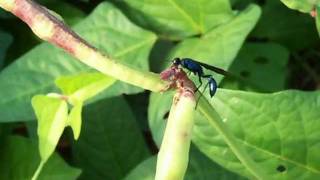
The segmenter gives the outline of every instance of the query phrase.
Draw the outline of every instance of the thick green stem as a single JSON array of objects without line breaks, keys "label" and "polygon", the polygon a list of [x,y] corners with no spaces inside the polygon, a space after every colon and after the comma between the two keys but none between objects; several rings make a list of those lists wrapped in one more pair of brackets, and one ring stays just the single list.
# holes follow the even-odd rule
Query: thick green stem
[{"label": "thick green stem", "polygon": [[166,127],[160,150],[158,154],[156,175],[154,180],[183,180],[188,164],[189,160],[189,152],[191,140],[191,135],[193,124],[194,124],[195,102],[193,95],[193,93],[190,97],[191,93],[185,93],[189,96],[182,95],[178,92],[174,99],[174,102],[172,106]]},{"label": "thick green stem", "polygon": [[166,81],[161,80],[157,74],[149,72],[142,72],[140,70],[121,64],[100,52],[79,36],[45,8],[30,0],[0,0],[0,7],[1,7],[9,11],[18,17],[27,24],[38,37],[60,47],[78,59],[83,63],[101,72],[114,78],[152,91],[158,92],[164,89],[167,85]]},{"label": "thick green stem", "polygon": [[247,169],[256,179],[263,180],[268,180],[272,179],[255,163],[247,153],[243,147],[238,143],[236,139],[233,135],[227,128],[223,122],[219,114],[213,108],[206,99],[207,98],[200,98],[199,104],[198,108],[200,111],[208,121],[219,133],[223,138],[233,152],[241,162]]}]

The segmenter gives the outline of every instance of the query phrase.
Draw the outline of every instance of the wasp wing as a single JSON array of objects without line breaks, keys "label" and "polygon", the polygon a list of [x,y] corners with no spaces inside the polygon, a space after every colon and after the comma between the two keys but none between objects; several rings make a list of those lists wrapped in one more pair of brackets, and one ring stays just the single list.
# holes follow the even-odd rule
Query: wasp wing
[{"label": "wasp wing", "polygon": [[209,70],[211,70],[219,74],[227,76],[231,76],[232,75],[228,72],[220,68],[210,65],[206,64],[201,62],[195,61],[196,62],[205,68]]}]

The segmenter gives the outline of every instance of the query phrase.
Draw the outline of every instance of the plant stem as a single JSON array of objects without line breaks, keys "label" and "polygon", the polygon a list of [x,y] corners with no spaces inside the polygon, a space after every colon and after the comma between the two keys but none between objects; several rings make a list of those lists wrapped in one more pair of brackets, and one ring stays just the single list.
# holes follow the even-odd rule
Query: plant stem
[{"label": "plant stem", "polygon": [[[272,179],[255,163],[247,153],[243,147],[239,144],[238,143],[236,139],[233,135],[227,128],[219,115],[206,99],[207,98],[201,98],[199,101],[199,106],[198,108],[200,111],[208,121],[218,132],[223,138],[233,152],[240,161],[255,178],[261,180],[267,180]],[[198,95],[199,97],[199,92]]]},{"label": "plant stem", "polygon": [[45,163],[44,161],[41,161],[38,167],[33,176],[31,180],[37,180],[43,167]]},{"label": "plant stem", "polygon": [[194,93],[195,87],[192,81],[188,77],[183,70],[180,69],[176,66],[172,66],[161,73],[161,77],[164,79],[171,80],[172,84],[176,89],[176,93],[174,97],[168,120],[163,138],[158,155],[156,173],[155,180],[183,180],[186,171],[188,166],[189,158],[189,152],[191,140],[191,136],[192,130],[194,123],[194,117],[196,101],[195,102]]},{"label": "plant stem", "polygon": [[114,78],[137,86],[149,90],[157,92],[161,91],[167,86],[167,82],[160,79],[157,74],[149,72],[143,72],[140,70],[122,64],[110,58],[109,56],[102,53],[79,36],[54,15],[49,12],[46,8],[30,0],[0,0],[0,6],[6,10],[9,11],[18,17],[27,24],[38,37],[55,45],[60,47],[83,63],[101,72]]},{"label": "plant stem", "polygon": [[186,171],[188,166],[189,158],[189,152],[191,140],[191,135],[192,129],[194,124],[195,102],[194,98],[190,96],[184,96],[179,93],[177,93],[175,97],[179,96],[177,103],[173,103],[170,112],[163,139],[160,148],[158,155],[156,173],[155,180],[183,180]]}]

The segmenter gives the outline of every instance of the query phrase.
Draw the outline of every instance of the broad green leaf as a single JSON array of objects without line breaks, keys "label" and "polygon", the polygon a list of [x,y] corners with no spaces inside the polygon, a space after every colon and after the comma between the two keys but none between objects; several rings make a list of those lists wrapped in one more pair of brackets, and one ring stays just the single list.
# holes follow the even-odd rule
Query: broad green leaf
[{"label": "broad green leaf", "polygon": [[[211,101],[214,105],[214,108],[219,112],[226,123],[233,132],[239,139],[256,162],[275,178],[283,176],[289,179],[306,179],[319,176],[320,162],[319,156],[314,152],[320,150],[320,144],[315,142],[319,141],[320,135],[317,130],[320,125],[317,120],[319,113],[319,92],[310,93],[295,91],[288,91],[272,94],[261,94],[219,89]],[[246,175],[244,168],[233,154],[222,138],[209,123],[208,120],[199,115],[195,120],[194,135],[193,140],[200,149],[202,151],[213,160],[225,167],[235,172]],[[152,94],[150,98],[149,117],[149,121],[153,136],[156,142],[160,142],[165,124],[164,118],[169,109],[164,106],[170,106],[171,99],[167,98],[160,94]],[[206,91],[203,98],[209,99]],[[284,168],[285,172],[278,172]]]},{"label": "broad green leaf", "polygon": [[143,92],[138,94],[128,95],[124,96],[134,115],[135,115],[135,119],[137,119],[139,125],[141,130],[145,132],[149,132],[148,117],[147,109],[149,104],[149,93],[146,91]]},{"label": "broad green leaf", "polygon": [[[24,55],[0,73],[0,93],[2,98],[0,100],[0,122],[7,122],[18,121],[23,119],[30,120],[34,119],[30,103],[31,97],[36,94],[52,92],[57,91],[53,82],[57,77],[76,74],[82,72],[89,72],[93,70],[82,64],[77,60],[68,55],[60,49],[46,43],[43,43]],[[80,23],[75,26],[74,30],[91,43],[103,51],[125,63],[130,64],[136,67],[144,70],[148,70],[148,56],[151,48],[156,39],[155,35],[138,27],[132,23],[118,10],[113,6],[108,3],[101,3],[93,12],[90,16]],[[124,93],[136,93],[142,89],[135,87],[117,81],[109,90],[102,93],[102,97],[118,95]],[[17,109],[20,113],[14,113]]]},{"label": "broad green leaf", "polygon": [[11,35],[0,30],[0,70],[1,70],[4,63],[5,59],[6,52],[8,48],[11,44],[13,40],[13,39]]},{"label": "broad green leaf", "polygon": [[[173,51],[170,60],[173,57],[190,57],[203,62],[216,66],[227,69],[237,54],[245,38],[255,24],[259,16],[260,12],[259,8],[255,5],[251,5],[232,20],[227,23],[216,28],[206,34],[201,38],[194,38],[188,39],[179,44]],[[164,120],[169,111],[172,100],[172,94],[167,93],[159,94],[152,93],[150,98],[148,114],[149,118],[149,123],[153,137],[157,145],[160,145],[165,125]],[[217,83],[221,81],[222,76],[215,76]]]},{"label": "broad green leaf", "polygon": [[222,87],[229,89],[237,89],[254,90],[258,90],[266,92],[271,92],[283,90],[286,86],[286,74],[287,76],[286,68],[289,57],[289,53],[287,49],[282,46],[278,44],[272,43],[248,43],[243,46],[235,60],[228,70],[232,73],[242,77],[245,81],[235,81],[227,78],[222,82]]},{"label": "broad green leaf", "polygon": [[51,10],[55,12],[60,16],[62,17],[65,22],[69,25],[73,25],[76,24],[85,18],[85,13],[80,9],[74,5],[70,2],[59,1],[53,0],[38,0],[37,2],[42,5]]},{"label": "broad green leaf", "polygon": [[292,9],[302,11],[300,12],[310,13],[316,4],[320,3],[320,1],[318,0],[281,0],[281,2],[285,4],[288,7]]},{"label": "broad green leaf", "polygon": [[72,25],[76,24],[85,18],[85,13],[78,8],[68,3],[67,3],[60,1],[53,1],[45,4],[45,6],[54,11],[63,17],[63,19],[68,25]]},{"label": "broad green leaf", "polygon": [[190,0],[169,0],[165,1],[157,0],[125,0],[125,2],[129,7],[127,10],[132,18],[136,19],[137,22],[142,25],[151,29],[156,32],[160,33],[161,35],[176,38],[180,38],[188,36],[203,34],[212,28],[224,23],[228,21],[233,15],[233,13],[229,1],[225,0],[217,0],[213,1],[201,0],[196,1]]},{"label": "broad green leaf", "polygon": [[[230,65],[237,54],[249,32],[252,30],[258,19],[260,15],[260,10],[259,6],[255,5],[251,5],[248,7],[229,22],[211,30],[202,37],[198,38],[190,38],[183,41],[174,48],[171,54],[169,59],[172,59],[174,57],[188,57],[196,59],[196,60],[222,68],[227,69]],[[221,76],[217,77],[217,81],[221,81]]]},{"label": "broad green leaf", "polygon": [[68,123],[71,127],[73,132],[74,138],[76,141],[79,138],[81,129],[82,119],[81,117],[83,104],[82,102],[77,102],[72,108],[68,117]]},{"label": "broad green leaf", "polygon": [[81,136],[73,148],[76,160],[76,163],[83,171],[80,179],[120,179],[126,175],[130,170],[149,155],[149,153],[145,144],[138,125],[130,108],[125,100],[121,97],[114,98],[111,98],[88,105],[84,110],[83,115],[83,120]]},{"label": "broad green leaf", "polygon": [[38,120],[38,127],[39,147],[41,159],[45,162],[50,156],[53,153],[66,125],[68,116],[68,109],[67,104],[64,100],[46,96],[42,95],[38,95],[32,98],[32,105],[34,109],[36,116]]},{"label": "broad green leaf", "polygon": [[138,165],[131,171],[130,172],[124,179],[125,180],[154,180],[155,178],[156,164],[157,156],[153,156],[145,160]]},{"label": "broad green leaf", "polygon": [[[272,94],[263,94],[219,89],[216,95],[211,102],[213,106],[221,116],[225,123],[238,139],[239,143],[244,146],[249,154],[261,168],[275,179],[317,179],[320,175],[320,157],[318,153],[320,149],[320,133],[318,130],[320,126],[318,119],[320,115],[320,96],[319,92],[284,91]],[[199,115],[195,124],[193,141],[201,151],[213,160],[228,169],[248,177],[248,175],[244,167],[234,155],[230,149],[225,143],[221,136],[217,133],[208,120]]]},{"label": "broad green leaf", "polygon": [[171,41],[159,39],[152,49],[150,56],[150,67],[151,71],[159,73],[168,67],[168,62],[164,61],[168,56],[173,47],[176,46],[176,43]]},{"label": "broad green leaf", "polygon": [[[4,141],[5,145],[0,148],[0,179],[7,180],[24,180],[31,179],[31,177],[38,165],[40,161],[40,159],[37,148],[37,144],[32,141],[22,137],[16,136],[11,136]],[[64,180],[75,180],[81,174],[81,170],[74,168],[70,166],[56,153],[55,152],[45,165],[38,179],[39,180],[59,179]]]},{"label": "broad green leaf", "polygon": [[[256,27],[250,35],[254,37],[260,39],[267,39],[285,46],[291,50],[300,50],[312,47],[318,43],[318,37],[314,23],[314,19],[308,14],[304,14],[293,11],[284,6],[279,0],[267,0],[262,8],[262,14],[261,18]],[[298,0],[291,0],[296,1]]]},{"label": "broad green leaf", "polygon": [[237,180],[244,179],[243,177],[235,174],[223,168],[211,160],[198,150],[195,146],[191,146],[190,161],[186,176],[186,180],[196,180],[194,179],[201,180],[210,180],[214,179],[227,180]]},{"label": "broad green leaf", "polygon": [[[187,39],[181,43],[174,49],[170,59],[175,56],[179,57],[191,57],[219,67],[227,69],[232,62],[240,48],[245,38],[255,24],[259,16],[260,12],[259,8],[255,5],[251,5],[232,20],[226,24],[220,26],[207,33],[204,37]],[[165,126],[164,120],[169,111],[171,100],[172,102],[172,94],[165,93],[163,94],[158,94],[152,93],[150,98],[149,107],[149,123],[153,137],[158,147],[160,144]],[[220,75],[217,79],[218,83],[221,79]]]},{"label": "broad green leaf", "polygon": [[[210,180],[214,179],[218,180],[229,179],[244,179],[230,172],[229,172],[211,161],[202,154],[198,152],[199,151],[192,147],[190,155],[190,161],[188,169],[184,179],[187,180]],[[142,162],[137,166],[128,174],[124,180],[154,180],[155,173],[156,167],[156,161],[158,157],[154,156],[149,158]]]},{"label": "broad green leaf", "polygon": [[81,73],[77,75],[65,76],[59,77],[55,82],[57,86],[61,89],[64,95],[68,95],[68,98],[70,98],[70,102],[73,103],[79,101],[83,102],[92,97],[96,95],[110,86],[116,81],[112,78],[101,73],[96,72],[94,73]]}]

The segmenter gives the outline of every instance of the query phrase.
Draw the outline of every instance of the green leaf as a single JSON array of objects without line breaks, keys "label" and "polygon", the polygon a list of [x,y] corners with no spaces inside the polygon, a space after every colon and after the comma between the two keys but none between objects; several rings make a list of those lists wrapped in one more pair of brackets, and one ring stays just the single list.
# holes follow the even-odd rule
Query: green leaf
[{"label": "green leaf", "polygon": [[[188,57],[196,59],[196,60],[222,68],[227,69],[237,54],[249,32],[250,32],[256,23],[260,15],[260,10],[259,6],[255,5],[251,5],[237,15],[237,16],[227,23],[217,27],[207,33],[203,37],[197,38],[190,38],[183,41],[173,49],[169,59],[171,59],[174,57]],[[217,81],[221,81],[221,76],[217,77]]]},{"label": "green leaf", "polygon": [[[0,94],[4,97],[0,99],[0,122],[9,122],[23,120],[31,120],[34,118],[30,104],[31,96],[38,94],[57,91],[54,84],[54,80],[58,77],[68,75],[73,75],[82,72],[89,72],[93,70],[82,64],[77,60],[68,55],[60,49],[46,43],[44,43],[36,47],[5,69],[0,74]],[[80,23],[76,25],[74,29],[83,37],[101,50],[118,59],[125,63],[130,64],[136,67],[144,70],[148,70],[148,56],[151,48],[156,39],[155,35],[138,27],[132,23],[118,10],[113,6],[107,3],[101,3],[93,12],[90,16]],[[105,91],[102,95],[105,97],[118,95],[124,93],[135,93],[141,91],[142,89],[119,82],[110,87],[110,92]],[[19,113],[14,112],[19,109]]]},{"label": "green leaf", "polygon": [[[216,96],[211,101],[216,109],[239,140],[246,148],[252,158],[264,169],[275,177],[285,176],[289,179],[295,178],[295,174],[300,174],[303,179],[319,176],[319,165],[320,160],[314,151],[320,148],[318,143],[312,143],[319,141],[319,136],[317,129],[320,124],[316,121],[319,114],[319,92],[309,93],[294,91],[288,91],[272,94],[265,94],[249,93],[238,91],[230,91],[218,89]],[[242,175],[246,175],[244,168],[226,144],[220,135],[215,130],[208,121],[201,116],[198,116],[195,121],[196,125],[193,132],[194,134],[193,140],[200,149],[202,151],[213,160],[227,168]],[[165,115],[168,111],[171,100],[170,95],[152,94],[150,98],[149,117],[149,121],[153,136],[160,143],[165,124],[164,119]],[[282,173],[278,172],[277,168],[284,166],[288,170]],[[206,91],[204,94],[208,100],[209,98]],[[300,147],[302,143],[304,146]],[[301,159],[307,159],[306,161]]]},{"label": "green leaf", "polygon": [[[260,39],[267,39],[285,46],[291,50],[300,50],[312,47],[318,43],[318,36],[315,28],[314,27],[314,19],[308,14],[304,14],[298,13],[287,8],[278,0],[268,0],[262,8],[262,14],[261,18],[256,27],[251,34],[254,37]],[[275,23],[275,19],[276,21],[282,23]],[[293,1],[297,2],[297,0],[291,0]]]},{"label": "green leaf", "polygon": [[125,0],[125,3],[130,7],[126,11],[130,13],[130,17],[134,18],[138,23],[143,25],[162,35],[176,38],[180,38],[199,34],[203,34],[212,28],[224,23],[228,21],[233,15],[233,13],[229,1],[225,0],[217,0],[213,1],[201,0],[196,1],[188,0],[183,1],[171,0],[167,1],[155,0]]},{"label": "green leaf", "polygon": [[42,5],[51,10],[55,12],[60,16],[64,18],[63,19],[68,25],[72,25],[76,24],[85,18],[85,13],[80,9],[74,5],[70,2],[59,1],[53,0],[38,0],[37,2]]},{"label": "green leaf", "polygon": [[2,69],[3,64],[4,64],[6,52],[8,48],[12,43],[13,41],[13,37],[11,35],[0,30],[0,69]]},{"label": "green leaf", "polygon": [[[257,5],[251,5],[228,23],[220,26],[207,33],[203,38],[194,38],[188,39],[179,44],[173,51],[170,60],[173,57],[190,57],[203,62],[216,66],[227,69],[237,54],[245,38],[253,27],[259,17],[260,11]],[[149,119],[149,123],[154,140],[159,147],[166,124],[162,122],[166,119],[166,114],[168,114],[172,100],[172,93],[167,92],[163,94],[158,94],[152,93],[150,99],[148,112]],[[219,82],[222,77],[218,76],[214,78]]]},{"label": "green leaf", "polygon": [[[211,102],[213,106],[221,116],[225,123],[238,139],[238,140],[246,149],[249,154],[264,171],[273,176],[273,179],[316,179],[320,174],[320,159],[318,155],[320,147],[320,133],[318,130],[320,126],[318,119],[320,112],[319,110],[320,106],[319,92],[284,91],[272,94],[264,94],[252,93],[219,89],[216,95]],[[199,115],[195,123],[193,140],[199,149],[209,157],[226,168],[233,171],[249,177],[244,167],[234,155],[230,149],[223,140],[221,135],[219,135],[208,120]]]},{"label": "green leaf", "polygon": [[111,98],[91,104],[84,109],[82,131],[81,136],[73,148],[77,164],[83,171],[80,179],[120,179],[126,175],[133,167],[147,157],[149,153],[145,144],[138,125],[130,108],[125,100],[121,97]]},{"label": "green leaf", "polygon": [[292,9],[302,11],[300,12],[310,13],[316,4],[320,2],[319,0],[281,0],[281,2],[285,4],[288,7]]},{"label": "green leaf", "polygon": [[66,125],[68,116],[68,109],[67,104],[64,100],[46,96],[42,95],[38,95],[32,98],[32,105],[38,120],[38,129],[39,145],[40,155],[43,162],[45,162],[50,156],[53,153]]},{"label": "green leaf", "polygon": [[[241,177],[229,172],[211,161],[202,154],[197,150],[195,148],[191,148],[190,161],[188,169],[184,179],[187,180],[208,180],[217,179],[215,180],[224,179],[242,179]],[[156,167],[156,155],[147,159],[142,162],[137,166],[128,174],[124,180],[154,180]]]},{"label": "green leaf", "polygon": [[266,92],[271,92],[283,90],[286,86],[286,74],[287,76],[286,67],[288,62],[289,56],[289,51],[281,45],[273,43],[246,43],[242,48],[235,60],[229,69],[229,71],[236,75],[241,76],[245,80],[244,82],[236,81],[227,78],[222,84],[222,87],[229,89],[260,90]]},{"label": "green leaf", "polygon": [[101,73],[95,72],[97,73],[81,73],[77,75],[65,76],[59,77],[55,82],[57,86],[61,89],[64,95],[68,95],[68,98],[70,98],[70,102],[73,103],[79,101],[83,102],[92,97],[96,95],[110,86],[116,81],[112,78]]},{"label": "green leaf", "polygon": [[155,179],[156,165],[157,156],[153,156],[145,160],[135,167],[124,179],[125,180],[153,180]]},{"label": "green leaf", "polygon": [[76,24],[85,18],[85,13],[71,4],[60,1],[53,1],[45,4],[45,6],[52,10],[56,12],[63,17],[63,19],[68,25],[72,25]]},{"label": "green leaf", "polygon": [[[25,138],[16,136],[12,136],[5,140],[4,145],[0,149],[0,179],[20,180],[25,179],[31,179],[31,177],[40,162],[40,158],[37,149],[37,144]],[[54,153],[52,157],[47,162],[39,176],[38,180],[58,179],[69,180],[75,180],[79,176],[81,171],[68,165],[57,153]]]},{"label": "green leaf", "polygon": [[78,139],[80,135],[82,119],[81,116],[83,104],[82,102],[79,102],[73,106],[68,117],[68,123],[71,127],[73,132],[74,138],[76,140]]},{"label": "green leaf", "polygon": [[319,36],[320,36],[320,12],[319,14],[320,10],[320,5],[318,5],[317,4],[316,9],[317,14],[315,18],[316,20],[316,25]]},{"label": "green leaf", "polygon": [[223,180],[224,179],[228,180],[229,179],[231,180],[244,179],[244,178],[233,173],[223,168],[215,163],[199,151],[195,146],[191,146],[190,161],[185,180],[196,180],[194,179],[201,180],[206,180],[219,179]]}]

